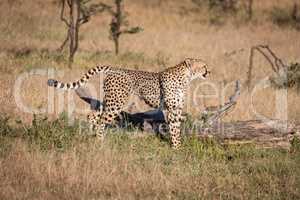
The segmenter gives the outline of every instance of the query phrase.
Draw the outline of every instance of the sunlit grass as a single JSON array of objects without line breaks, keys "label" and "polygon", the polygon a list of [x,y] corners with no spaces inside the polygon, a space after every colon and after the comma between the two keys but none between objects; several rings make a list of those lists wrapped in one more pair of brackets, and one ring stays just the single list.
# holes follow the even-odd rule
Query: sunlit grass
[{"label": "sunlit grass", "polygon": [[[216,86],[221,94],[224,90],[227,96],[233,91],[225,85],[238,79],[243,83],[246,78],[250,46],[267,43],[279,56],[288,62],[299,62],[299,32],[293,28],[296,24],[290,21],[289,9],[294,1],[284,0],[276,3],[281,12],[274,12],[274,1],[257,1],[254,5],[254,19],[247,23],[234,17],[222,18],[206,11],[195,10],[191,2],[183,1],[125,1],[131,24],[143,27],[144,31],[132,37],[123,36],[120,40],[120,55],[116,56],[113,52],[113,43],[107,38],[110,18],[103,14],[92,17],[90,22],[82,26],[79,37],[80,41],[72,70],[68,69],[67,50],[61,52],[57,51],[66,34],[64,23],[59,20],[59,1],[45,1],[37,0],[24,3],[18,0],[0,2],[0,16],[4,19],[0,26],[0,76],[0,110],[10,114],[12,118],[0,117],[0,199],[273,199],[300,199],[300,144],[299,139],[292,140],[291,151],[276,149],[258,149],[253,145],[234,145],[224,146],[214,139],[200,139],[195,136],[184,136],[182,148],[178,150],[171,149],[168,140],[162,140],[154,135],[135,130],[108,129],[105,141],[101,144],[88,130],[88,125],[77,120],[69,125],[66,116],[55,117],[59,106],[55,105],[55,111],[46,116],[35,116],[31,121],[32,115],[22,112],[16,105],[13,94],[15,81],[21,73],[37,69],[54,68],[58,73],[51,77],[66,81],[75,79],[87,69],[98,64],[106,64],[140,70],[157,71],[175,65],[187,57],[198,57],[207,61],[212,71],[212,76],[208,81]],[[35,107],[46,107],[47,99],[47,77],[35,76],[24,81],[20,92],[25,104]],[[272,88],[267,88],[252,95],[254,107],[263,115],[274,118],[274,98],[276,90]],[[203,107],[219,105],[221,97],[201,99],[202,93],[215,94],[202,87],[194,96],[188,94],[186,113],[197,115]],[[253,119],[249,101],[251,94],[243,89],[242,94],[234,110],[223,120],[232,121]],[[299,96],[296,90],[288,90],[288,119],[299,120]],[[262,57],[257,57],[254,68],[254,82],[271,75],[271,69]],[[192,92],[202,82],[194,81],[190,89]],[[275,20],[289,24],[279,27],[273,23]],[[190,132],[192,121],[188,121],[185,125]],[[212,20],[224,22],[212,25]],[[229,51],[238,53],[227,56]]]},{"label": "sunlit grass", "polygon": [[105,141],[101,143],[93,136],[81,131],[77,123],[69,125],[63,115],[59,120],[50,121],[42,117],[37,117],[30,126],[12,122],[2,117],[0,127],[0,177],[2,181],[0,195],[1,199],[12,199],[23,198],[27,196],[39,198],[91,198],[104,199],[127,198],[175,198],[184,199],[188,198],[223,199],[298,199],[300,195],[299,186],[300,186],[299,151],[298,143],[292,144],[296,147],[292,152],[278,149],[258,149],[253,146],[223,146],[213,139],[200,140],[195,137],[185,137],[182,148],[178,150],[171,149],[168,142],[164,141],[153,135],[136,131],[127,132],[123,130],[119,131],[115,129],[108,130]]}]

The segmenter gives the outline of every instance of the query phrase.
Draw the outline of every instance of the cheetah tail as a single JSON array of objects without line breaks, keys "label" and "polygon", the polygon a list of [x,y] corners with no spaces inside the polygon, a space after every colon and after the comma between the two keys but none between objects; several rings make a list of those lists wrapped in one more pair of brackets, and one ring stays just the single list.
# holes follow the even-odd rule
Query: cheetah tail
[{"label": "cheetah tail", "polygon": [[105,72],[111,69],[110,68],[109,66],[96,66],[96,67],[89,69],[87,73],[86,73],[78,80],[74,82],[64,83],[54,79],[49,79],[47,82],[48,86],[53,87],[64,90],[67,90],[76,89],[86,84],[90,78],[97,74],[101,72]]}]

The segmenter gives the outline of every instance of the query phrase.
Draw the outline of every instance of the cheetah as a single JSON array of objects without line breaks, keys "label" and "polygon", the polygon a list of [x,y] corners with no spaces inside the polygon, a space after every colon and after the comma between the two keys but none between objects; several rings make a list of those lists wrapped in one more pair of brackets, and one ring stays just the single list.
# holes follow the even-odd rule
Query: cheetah
[{"label": "cheetah", "polygon": [[105,65],[92,68],[79,80],[75,82],[63,83],[53,79],[48,79],[48,85],[57,88],[65,90],[76,89],[84,85],[93,76],[101,72],[105,74],[106,76],[104,80],[104,94],[102,113],[98,115],[100,120],[91,120],[96,130],[96,136],[103,141],[105,126],[111,124],[114,120],[124,108],[132,94],[136,95],[151,107],[162,109],[167,111],[167,121],[169,128],[171,142],[171,146],[176,149],[181,146],[180,126],[186,93],[189,83],[196,78],[206,79],[210,72],[206,63],[200,59],[188,58],[182,62],[172,67],[166,69],[160,72],[150,72],[124,69]]}]

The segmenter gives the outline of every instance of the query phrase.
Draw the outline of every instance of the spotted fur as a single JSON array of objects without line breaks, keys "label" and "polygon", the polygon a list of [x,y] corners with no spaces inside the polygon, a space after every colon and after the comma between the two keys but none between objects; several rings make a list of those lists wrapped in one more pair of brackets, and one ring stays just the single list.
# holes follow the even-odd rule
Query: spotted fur
[{"label": "spotted fur", "polygon": [[102,140],[104,137],[104,130],[106,125],[111,123],[117,117],[127,104],[130,96],[132,94],[138,95],[145,103],[154,108],[166,109],[168,113],[167,119],[169,126],[172,147],[177,148],[179,147],[181,142],[180,131],[180,124],[186,91],[190,81],[198,77],[204,79],[211,73],[208,71],[207,66],[202,60],[189,58],[175,66],[160,72],[150,72],[131,70],[111,67],[109,66],[98,66],[89,70],[80,80],[66,84],[52,79],[48,80],[48,85],[53,87],[67,90],[70,89],[76,89],[82,86],[93,76],[101,72],[105,73],[106,77],[104,81],[104,93],[105,91],[103,111],[89,116],[90,120],[95,127],[97,136]]}]

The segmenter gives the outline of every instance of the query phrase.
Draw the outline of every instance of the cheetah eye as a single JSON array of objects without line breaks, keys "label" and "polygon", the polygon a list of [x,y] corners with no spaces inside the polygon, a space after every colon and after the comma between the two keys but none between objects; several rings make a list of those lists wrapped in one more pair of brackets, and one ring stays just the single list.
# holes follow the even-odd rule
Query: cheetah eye
[{"label": "cheetah eye", "polygon": [[208,65],[204,65],[204,70],[205,70],[203,74],[203,77],[205,77],[209,75],[210,73],[210,71],[208,71],[207,66]]}]

